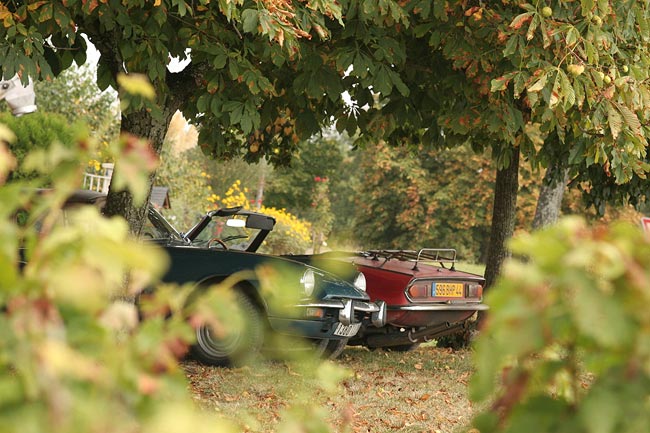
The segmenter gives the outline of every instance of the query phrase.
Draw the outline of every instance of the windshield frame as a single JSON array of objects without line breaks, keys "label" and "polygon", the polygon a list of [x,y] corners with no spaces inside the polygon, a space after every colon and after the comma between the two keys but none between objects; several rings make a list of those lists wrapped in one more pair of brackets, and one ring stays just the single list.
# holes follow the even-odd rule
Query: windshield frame
[{"label": "windshield frame", "polygon": [[184,238],[192,244],[196,246],[198,238],[210,224],[212,221],[221,220],[225,223],[229,217],[240,216],[246,217],[246,228],[259,230],[257,234],[251,238],[250,244],[242,251],[251,252],[256,252],[270,232],[272,231],[276,221],[272,216],[267,215],[257,212],[246,210],[241,207],[234,207],[232,208],[222,208],[209,212],[203,216],[201,220],[185,233]]},{"label": "windshield frame", "polygon": [[[150,221],[154,227],[161,231],[165,231],[169,236],[167,240],[180,242],[189,244],[191,242],[177,230],[150,204],[148,208],[148,217]],[[154,238],[153,241],[159,240],[163,240],[165,238]]]}]

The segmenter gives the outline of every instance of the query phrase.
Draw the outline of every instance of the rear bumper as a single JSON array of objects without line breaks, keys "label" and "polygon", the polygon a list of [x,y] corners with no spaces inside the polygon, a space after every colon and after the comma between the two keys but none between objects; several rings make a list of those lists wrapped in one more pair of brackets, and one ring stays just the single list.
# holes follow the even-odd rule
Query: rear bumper
[{"label": "rear bumper", "polygon": [[409,305],[399,306],[395,305],[387,307],[389,311],[407,311],[411,312],[442,311],[484,311],[490,309],[486,304],[478,303],[464,303],[462,304],[437,304],[415,305]]},{"label": "rear bumper", "polygon": [[424,327],[435,326],[444,323],[455,323],[465,320],[478,311],[484,311],[490,309],[487,305],[479,303],[469,303],[465,304],[442,304],[391,306],[387,307],[387,323],[399,327]]}]

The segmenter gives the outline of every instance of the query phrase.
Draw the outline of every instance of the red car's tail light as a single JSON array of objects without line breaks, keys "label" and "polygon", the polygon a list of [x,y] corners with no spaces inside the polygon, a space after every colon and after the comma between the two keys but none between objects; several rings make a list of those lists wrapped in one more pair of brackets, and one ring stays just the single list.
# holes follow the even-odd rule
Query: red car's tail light
[{"label": "red car's tail light", "polygon": [[423,283],[415,283],[409,287],[407,291],[409,296],[413,299],[425,299],[430,297],[430,285]]},{"label": "red car's tail light", "polygon": [[467,286],[467,297],[470,298],[475,298],[482,299],[483,287],[481,284],[477,283],[469,283]]}]

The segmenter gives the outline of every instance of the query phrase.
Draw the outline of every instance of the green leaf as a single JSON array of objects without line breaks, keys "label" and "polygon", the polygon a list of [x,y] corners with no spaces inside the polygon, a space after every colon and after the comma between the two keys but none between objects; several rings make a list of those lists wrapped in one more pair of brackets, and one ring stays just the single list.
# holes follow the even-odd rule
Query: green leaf
[{"label": "green leaf", "polygon": [[628,126],[632,131],[634,135],[642,135],[642,128],[641,123],[639,119],[636,114],[625,105],[618,105],[617,103],[617,108],[621,113],[623,117],[626,126]]},{"label": "green leaf", "polygon": [[435,28],[433,23],[426,23],[424,24],[419,24],[415,26],[413,30],[415,35],[418,38],[422,38]]},{"label": "green leaf", "polygon": [[198,99],[196,104],[198,112],[201,113],[205,113],[208,106],[209,95],[205,94],[202,94]]},{"label": "green leaf", "polygon": [[393,86],[392,81],[390,77],[389,71],[383,65],[378,68],[375,74],[373,82],[373,88],[380,92],[383,96],[387,96],[391,94]]},{"label": "green leaf", "polygon": [[583,44],[585,53],[587,58],[587,63],[592,64],[598,64],[599,59],[599,55],[598,51],[595,46],[591,42],[587,40],[583,40]]},{"label": "green leaf", "polygon": [[586,13],[592,11],[595,5],[594,0],[581,0],[581,7],[584,15],[585,14],[586,16]]},{"label": "green leaf", "polygon": [[526,78],[524,77],[528,74],[521,73],[516,73],[514,77],[514,96],[515,98],[519,98],[522,92],[524,91],[526,82]]},{"label": "green leaf", "polygon": [[503,56],[508,57],[514,54],[518,48],[520,36],[518,35],[514,35],[509,38],[503,51]]},{"label": "green leaf", "polygon": [[587,279],[584,275],[577,274],[566,276],[572,279],[567,281],[574,288],[575,292],[572,304],[572,313],[573,319],[581,333],[591,338],[605,348],[613,349],[623,347],[629,342],[630,336],[627,317],[620,301],[615,297],[598,290],[595,286],[593,279]]},{"label": "green leaf", "polygon": [[566,43],[568,46],[572,46],[576,44],[580,38],[580,34],[578,30],[573,26],[570,26],[569,30],[567,31],[566,38]]},{"label": "green leaf", "polygon": [[114,84],[113,77],[111,70],[106,63],[100,61],[98,64],[97,75],[97,84],[100,90],[105,90]]},{"label": "green leaf", "polygon": [[607,104],[607,119],[611,134],[614,139],[617,139],[622,129],[623,125],[623,119],[621,115],[611,102]]},{"label": "green leaf", "polygon": [[242,13],[243,31],[250,33],[256,33],[259,20],[259,12],[254,9],[245,9]]},{"label": "green leaf", "polygon": [[240,123],[243,115],[244,105],[242,102],[236,101],[229,101],[223,104],[223,110],[229,114],[230,124],[232,125]]},{"label": "green leaf", "polygon": [[228,61],[228,57],[225,53],[221,53],[214,56],[212,60],[212,65],[217,69],[223,69]]},{"label": "green leaf", "polygon": [[567,110],[575,104],[575,92],[571,83],[567,76],[563,70],[559,70],[560,78],[561,76],[561,81],[562,99],[564,99],[564,109]]},{"label": "green leaf", "polygon": [[391,80],[395,86],[402,96],[407,97],[409,96],[410,92],[410,90],[397,73],[393,73],[395,74],[391,74]]}]

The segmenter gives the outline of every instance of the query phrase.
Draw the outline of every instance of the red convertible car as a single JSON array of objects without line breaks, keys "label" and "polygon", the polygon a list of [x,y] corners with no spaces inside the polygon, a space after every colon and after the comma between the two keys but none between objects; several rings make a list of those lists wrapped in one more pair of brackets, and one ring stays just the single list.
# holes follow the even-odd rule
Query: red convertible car
[{"label": "red convertible car", "polygon": [[291,256],[295,260],[308,262],[317,267],[335,270],[335,264],[343,262],[351,264],[365,276],[367,293],[373,301],[382,300],[387,304],[387,325],[381,328],[364,327],[349,341],[348,345],[362,345],[372,348],[386,348],[403,352],[415,348],[422,342],[461,331],[475,312],[485,310],[489,307],[481,302],[485,281],[482,276],[455,270],[456,251],[452,249],[425,249],[416,250],[377,250],[358,252],[329,252],[315,255]]}]

